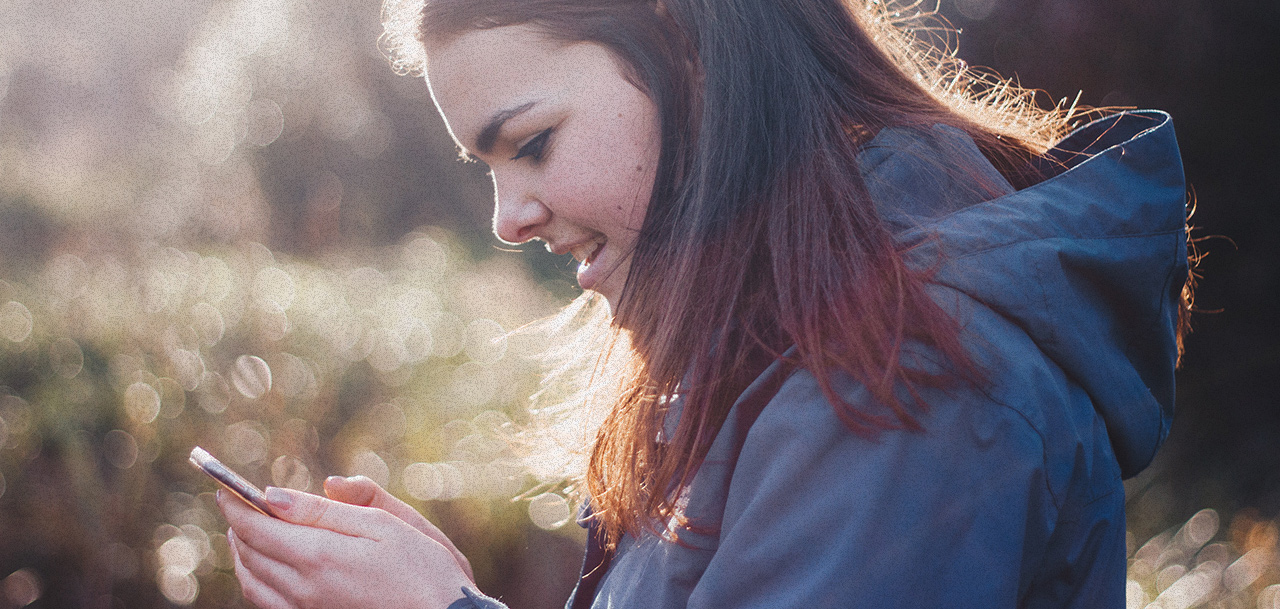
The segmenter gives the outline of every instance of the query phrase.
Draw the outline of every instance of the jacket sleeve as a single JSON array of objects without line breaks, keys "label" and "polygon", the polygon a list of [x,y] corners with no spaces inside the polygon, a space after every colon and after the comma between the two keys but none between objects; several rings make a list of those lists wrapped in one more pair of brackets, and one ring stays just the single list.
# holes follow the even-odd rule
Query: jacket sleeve
[{"label": "jacket sleeve", "polygon": [[[836,415],[808,373],[801,371],[791,378],[763,412],[746,437],[729,485],[718,548],[689,600],[690,609],[858,607],[1014,607],[1027,584],[1020,574],[1033,571],[1055,512],[1044,474],[1044,443],[1035,430],[1015,412],[972,392],[931,397],[929,413],[921,418],[926,432],[886,431],[871,439],[851,433]],[[856,400],[857,388],[841,393]]]},{"label": "jacket sleeve", "polygon": [[446,609],[508,609],[506,605],[497,600],[487,596],[472,588],[464,587],[461,590],[463,596],[449,605]]}]

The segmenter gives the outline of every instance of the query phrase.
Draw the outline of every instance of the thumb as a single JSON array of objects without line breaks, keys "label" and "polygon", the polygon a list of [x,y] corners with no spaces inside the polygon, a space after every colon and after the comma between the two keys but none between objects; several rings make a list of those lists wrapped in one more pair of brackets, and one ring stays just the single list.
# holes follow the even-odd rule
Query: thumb
[{"label": "thumb", "polygon": [[383,490],[377,483],[365,476],[355,476],[349,477],[331,476],[324,481],[324,487],[326,495],[333,500],[354,505],[381,507],[374,504],[378,501],[379,491]]},{"label": "thumb", "polygon": [[346,504],[316,495],[286,488],[268,487],[265,492],[266,497],[274,515],[286,522],[305,526],[325,529],[347,535],[372,538],[380,537],[378,532],[384,523],[380,521],[385,512],[374,508]]}]

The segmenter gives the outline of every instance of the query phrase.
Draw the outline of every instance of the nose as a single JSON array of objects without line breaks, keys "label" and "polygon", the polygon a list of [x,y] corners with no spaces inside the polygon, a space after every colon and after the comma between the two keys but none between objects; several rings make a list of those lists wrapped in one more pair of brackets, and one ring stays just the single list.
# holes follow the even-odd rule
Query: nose
[{"label": "nose", "polygon": [[538,236],[538,228],[547,223],[551,218],[551,211],[530,190],[521,186],[518,181],[506,185],[500,184],[495,175],[494,179],[495,195],[495,207],[493,219],[493,232],[500,240],[512,244],[524,243]]}]

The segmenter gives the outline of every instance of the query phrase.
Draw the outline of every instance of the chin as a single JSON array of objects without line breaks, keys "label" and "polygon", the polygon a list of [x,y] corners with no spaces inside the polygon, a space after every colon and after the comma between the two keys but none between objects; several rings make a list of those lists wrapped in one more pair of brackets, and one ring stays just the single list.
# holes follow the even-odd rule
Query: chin
[{"label": "chin", "polygon": [[[597,297],[602,299],[607,303],[610,316],[616,316],[618,312],[618,307],[623,289],[624,285],[624,281],[619,280],[619,271],[624,271],[626,269],[615,269],[613,272],[601,277],[590,287],[585,289],[594,293]],[[625,276],[625,271],[621,275]]]},{"label": "chin", "polygon": [[604,299],[607,305],[611,316],[616,316],[617,312],[617,300],[616,296],[612,296],[601,293],[599,293],[599,296]]},{"label": "chin", "polygon": [[596,289],[590,289],[586,291],[592,292],[593,297],[597,302],[602,301],[607,305],[610,317],[616,316],[618,311],[619,294],[612,292],[606,286],[604,290]]}]

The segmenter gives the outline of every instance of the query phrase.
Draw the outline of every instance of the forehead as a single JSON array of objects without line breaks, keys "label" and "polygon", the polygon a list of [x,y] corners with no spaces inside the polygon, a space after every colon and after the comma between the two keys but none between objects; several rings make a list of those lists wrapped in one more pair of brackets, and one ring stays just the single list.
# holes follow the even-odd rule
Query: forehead
[{"label": "forehead", "polygon": [[427,80],[434,101],[460,145],[469,146],[480,127],[496,113],[530,103],[571,99],[575,91],[595,82],[622,77],[611,54],[601,45],[590,43],[568,43],[551,37],[529,24],[473,30],[428,47]]},{"label": "forehead", "polygon": [[473,135],[478,123],[492,113],[528,102],[532,96],[547,95],[564,88],[572,73],[567,73],[563,55],[564,43],[551,39],[530,26],[518,25],[468,31],[441,44],[429,47],[426,77],[433,99],[456,136]]},{"label": "forehead", "polygon": [[549,67],[556,50],[564,44],[551,40],[530,26],[518,25],[496,28],[471,30],[428,48],[427,79],[436,95],[448,99],[466,97],[475,93],[518,84],[534,80]]}]

